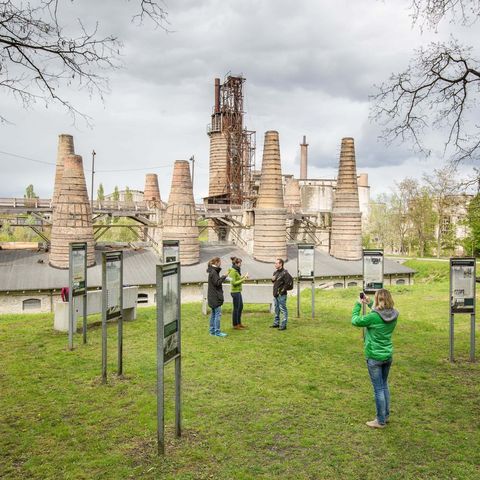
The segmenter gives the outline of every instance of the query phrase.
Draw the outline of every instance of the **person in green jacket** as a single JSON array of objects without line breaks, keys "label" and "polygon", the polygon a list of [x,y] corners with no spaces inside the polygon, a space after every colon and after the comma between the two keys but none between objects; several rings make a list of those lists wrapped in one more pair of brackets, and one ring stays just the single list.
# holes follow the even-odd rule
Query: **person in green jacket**
[{"label": "person in green jacket", "polygon": [[[375,293],[374,301],[370,301],[366,295],[354,304],[352,315],[352,325],[366,328],[364,340],[364,349],[368,370],[374,391],[376,408],[376,419],[366,422],[367,426],[374,428],[384,428],[389,420],[390,408],[390,393],[388,383],[388,376],[392,362],[393,352],[392,335],[397,323],[399,312],[393,308],[395,304],[389,291],[382,288]],[[367,304],[372,311],[365,316],[361,315],[362,304]]]},{"label": "person in green jacket", "polygon": [[242,276],[241,269],[242,259],[235,257],[231,257],[232,265],[228,272],[228,275],[230,279],[231,289],[231,294],[233,302],[232,320],[233,328],[239,330],[249,328],[241,323],[241,317],[243,309],[242,288],[242,284],[248,277],[248,272]]}]

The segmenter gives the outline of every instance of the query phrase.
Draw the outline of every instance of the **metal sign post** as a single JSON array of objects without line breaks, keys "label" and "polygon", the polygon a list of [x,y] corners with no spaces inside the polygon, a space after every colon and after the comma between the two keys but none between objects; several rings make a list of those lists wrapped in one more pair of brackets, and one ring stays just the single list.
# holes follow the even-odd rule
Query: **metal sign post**
[{"label": "metal sign post", "polygon": [[69,314],[68,335],[69,349],[74,350],[73,340],[75,327],[75,298],[79,296],[83,296],[83,343],[86,343],[87,317],[87,242],[74,242],[69,244]]},{"label": "metal sign post", "polygon": [[454,362],[454,314],[459,313],[465,313],[470,314],[470,361],[475,362],[475,325],[476,303],[476,261],[474,257],[467,257],[463,258],[450,258],[450,316],[450,332],[449,337],[450,349],[449,353],[450,361]]},{"label": "metal sign post", "polygon": [[[384,252],[380,249],[364,249],[362,255],[362,268],[363,288],[363,292],[367,294],[373,294],[378,290],[383,288],[384,284]],[[362,303],[362,315],[366,315],[366,307],[365,303]],[[365,337],[365,329],[362,329],[363,335]]]},{"label": "metal sign post", "polygon": [[297,317],[300,317],[300,284],[301,280],[311,280],[311,308],[312,320],[315,316],[315,279],[315,244],[298,244],[297,247]]},{"label": "metal sign post", "polygon": [[162,255],[163,263],[167,263],[176,262],[180,261],[180,242],[177,240],[164,240],[162,243]]},{"label": "metal sign post", "polygon": [[162,456],[165,452],[164,427],[164,365],[175,359],[175,432],[177,437],[181,437],[181,289],[180,262],[172,262],[172,263],[157,265],[156,277],[157,281],[157,399],[157,431],[158,453]]},{"label": "metal sign post", "polygon": [[103,252],[102,265],[102,383],[107,383],[107,321],[113,319],[118,319],[118,375],[123,375],[123,299],[123,251]]}]

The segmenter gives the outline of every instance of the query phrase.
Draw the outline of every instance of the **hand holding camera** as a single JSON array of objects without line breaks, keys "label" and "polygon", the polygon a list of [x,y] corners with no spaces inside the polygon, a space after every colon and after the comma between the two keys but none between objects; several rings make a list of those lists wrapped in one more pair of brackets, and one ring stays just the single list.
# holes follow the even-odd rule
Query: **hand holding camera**
[{"label": "hand holding camera", "polygon": [[367,304],[369,303],[369,299],[367,295],[362,291],[359,295],[360,299],[360,302],[363,303]]}]

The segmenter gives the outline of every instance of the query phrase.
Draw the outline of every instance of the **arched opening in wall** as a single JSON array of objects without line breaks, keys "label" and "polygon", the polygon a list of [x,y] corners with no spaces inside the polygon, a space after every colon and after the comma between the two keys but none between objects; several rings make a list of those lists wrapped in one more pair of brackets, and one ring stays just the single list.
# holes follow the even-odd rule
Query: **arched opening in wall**
[{"label": "arched opening in wall", "polygon": [[41,299],[31,298],[27,299],[22,302],[22,310],[25,311],[33,311],[40,310],[41,308]]},{"label": "arched opening in wall", "polygon": [[149,300],[148,299],[148,294],[146,293],[138,293],[137,300],[137,304],[148,304]]},{"label": "arched opening in wall", "polygon": [[402,279],[397,279],[395,283],[397,284],[395,285],[405,285],[406,281],[405,283],[405,279],[401,278]]},{"label": "arched opening in wall", "polygon": [[350,287],[356,287],[358,286],[357,282],[351,281],[353,282],[348,282],[347,286]]},{"label": "arched opening in wall", "polygon": [[338,283],[334,283],[333,288],[343,288],[344,286],[344,284],[340,282],[336,282]]}]

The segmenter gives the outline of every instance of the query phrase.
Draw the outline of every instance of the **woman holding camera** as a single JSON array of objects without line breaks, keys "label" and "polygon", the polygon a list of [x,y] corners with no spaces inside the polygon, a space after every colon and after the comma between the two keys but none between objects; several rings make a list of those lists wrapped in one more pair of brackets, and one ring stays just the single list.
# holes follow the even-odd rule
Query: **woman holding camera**
[{"label": "woman holding camera", "polygon": [[232,265],[228,273],[231,284],[231,294],[233,302],[232,319],[233,328],[240,330],[248,328],[247,326],[242,324],[241,317],[243,309],[242,288],[243,283],[248,277],[248,273],[242,275],[241,272],[242,259],[234,256],[235,257],[231,257]]},{"label": "woman holding camera", "polygon": [[[399,312],[393,308],[395,304],[389,291],[385,289],[381,289],[375,292],[374,301],[370,301],[364,294],[360,294],[360,300],[355,303],[352,313],[352,325],[359,327],[365,327],[364,348],[367,366],[374,392],[376,408],[376,419],[365,423],[372,428],[384,428],[389,421],[390,407],[390,395],[388,383],[388,377],[392,361],[393,352],[392,335],[397,323]],[[364,316],[361,314],[362,304],[366,304],[371,308],[371,312]]]}]

